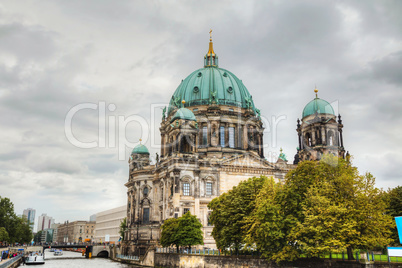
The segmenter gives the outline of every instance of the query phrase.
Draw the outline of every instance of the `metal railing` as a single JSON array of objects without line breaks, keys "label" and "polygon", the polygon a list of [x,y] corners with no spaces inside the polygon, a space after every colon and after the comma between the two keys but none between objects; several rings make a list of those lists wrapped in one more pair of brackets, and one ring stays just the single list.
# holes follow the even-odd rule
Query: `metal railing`
[{"label": "metal railing", "polygon": [[[214,255],[218,256],[222,255],[233,256],[241,256],[260,257],[261,255],[259,252],[255,251],[242,252],[242,251],[236,252],[232,251],[224,252],[226,253],[221,252],[217,249],[203,249],[189,248],[191,249],[184,248],[180,248],[178,252],[176,248],[170,247],[166,247],[164,248],[156,248],[156,253],[164,253],[168,254],[170,253],[185,254],[208,255]],[[353,255],[356,262],[360,262],[364,259],[370,262],[389,262],[387,263],[396,262],[402,262],[402,257],[390,257],[386,254],[383,254],[371,252],[356,251]],[[314,256],[322,259],[330,259],[347,261],[348,257],[346,252],[341,252],[337,253],[331,253],[323,254],[319,256]],[[308,258],[308,256],[303,256],[302,254],[301,259]]]},{"label": "metal railing", "polygon": [[123,260],[126,260],[139,261],[139,257],[137,256],[133,256],[127,255],[117,254],[116,257]]},{"label": "metal railing", "polygon": [[18,255],[18,256],[12,258],[8,261],[3,263],[4,264],[0,264],[0,268],[6,268],[10,266],[19,260],[23,257],[22,255]]}]

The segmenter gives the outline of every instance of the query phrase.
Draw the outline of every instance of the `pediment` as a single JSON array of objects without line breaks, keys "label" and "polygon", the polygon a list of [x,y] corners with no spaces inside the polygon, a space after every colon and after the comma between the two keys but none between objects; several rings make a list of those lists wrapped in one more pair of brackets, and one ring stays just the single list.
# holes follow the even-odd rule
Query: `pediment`
[{"label": "pediment", "polygon": [[267,167],[271,168],[275,167],[273,165],[264,159],[262,159],[253,155],[240,155],[224,160],[221,163],[222,166],[238,167],[251,168],[249,167],[258,168],[267,168]]}]

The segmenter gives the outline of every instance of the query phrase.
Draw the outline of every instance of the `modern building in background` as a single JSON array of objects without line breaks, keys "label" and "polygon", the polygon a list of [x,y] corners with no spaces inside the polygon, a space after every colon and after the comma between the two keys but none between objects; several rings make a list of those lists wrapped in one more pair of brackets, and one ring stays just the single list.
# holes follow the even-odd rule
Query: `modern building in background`
[{"label": "modern building in background", "polygon": [[88,221],[78,221],[70,222],[66,221],[65,223],[58,226],[57,231],[57,243],[74,243],[91,242],[94,236],[95,228],[96,223]]},{"label": "modern building in background", "polygon": [[97,242],[106,242],[115,243],[119,241],[120,235],[119,231],[120,229],[120,225],[122,221],[127,215],[127,205],[123,206],[101,212],[96,214],[96,225],[94,241]]},{"label": "modern building in background", "polygon": [[42,230],[41,237],[41,243],[52,243],[54,238],[54,230],[53,228],[50,228]]},{"label": "modern building in background", "polygon": [[23,213],[24,217],[25,215],[28,221],[28,224],[31,230],[33,231],[34,227],[35,216],[36,210],[32,208],[26,208],[28,209],[24,209]]},{"label": "modern building in background", "polygon": [[51,225],[51,229],[53,229],[53,233],[52,242],[56,242],[57,240],[58,227],[62,224],[59,223],[54,223]]},{"label": "modern building in background", "polygon": [[38,217],[38,226],[37,230],[38,232],[46,229],[50,229],[52,224],[54,224],[54,219],[46,214],[45,213]]},{"label": "modern building in background", "polygon": [[94,215],[91,215],[89,219],[91,223],[92,222],[95,222],[96,220],[96,214],[92,214]]}]

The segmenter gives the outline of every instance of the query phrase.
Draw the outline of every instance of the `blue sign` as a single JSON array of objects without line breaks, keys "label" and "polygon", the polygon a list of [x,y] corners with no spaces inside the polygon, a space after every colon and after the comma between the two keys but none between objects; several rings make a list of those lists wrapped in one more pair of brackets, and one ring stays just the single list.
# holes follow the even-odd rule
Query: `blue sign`
[{"label": "blue sign", "polygon": [[402,216],[400,217],[395,217],[396,224],[399,236],[400,243],[402,244]]}]

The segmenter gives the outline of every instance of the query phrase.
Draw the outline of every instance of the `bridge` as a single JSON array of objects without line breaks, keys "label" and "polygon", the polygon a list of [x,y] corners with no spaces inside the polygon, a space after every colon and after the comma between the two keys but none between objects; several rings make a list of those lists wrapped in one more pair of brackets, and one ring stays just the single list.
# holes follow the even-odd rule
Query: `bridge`
[{"label": "bridge", "polygon": [[108,258],[110,255],[110,249],[108,245],[102,245],[80,244],[75,244],[71,245],[67,244],[54,244],[50,245],[35,246],[15,247],[11,247],[10,249],[17,251],[19,249],[24,249],[25,252],[43,252],[45,259],[45,250],[52,248],[56,249],[79,248],[85,248],[85,257],[88,258],[97,257]]}]

